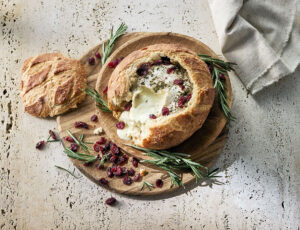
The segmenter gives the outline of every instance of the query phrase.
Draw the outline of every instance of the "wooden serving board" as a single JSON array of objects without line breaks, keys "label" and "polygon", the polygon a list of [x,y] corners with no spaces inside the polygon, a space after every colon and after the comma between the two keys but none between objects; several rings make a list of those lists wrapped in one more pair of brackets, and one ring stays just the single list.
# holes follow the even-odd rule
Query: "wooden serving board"
[{"label": "wooden serving board", "polygon": [[[104,66],[101,65],[101,60],[97,59],[95,65],[88,65],[88,58],[94,55],[97,50],[101,55],[101,44],[95,47],[85,54],[80,60],[85,65],[88,75],[87,79],[89,88],[95,88],[101,93],[106,86],[113,69],[107,68],[107,63],[116,58],[124,57],[135,50],[151,44],[160,43],[179,43],[201,54],[206,54],[217,57],[216,54],[205,45],[199,41],[190,37],[183,35],[171,33],[130,33],[119,38],[110,57]],[[69,146],[63,139],[66,135],[66,130],[70,130],[74,134],[78,136],[83,133],[87,142],[96,142],[101,136],[92,134],[95,128],[100,126],[104,128],[105,134],[102,135],[114,142],[127,152],[129,156],[134,156],[140,159],[147,158],[137,150],[124,146],[125,142],[117,137],[115,125],[117,121],[113,118],[111,114],[105,113],[96,108],[94,101],[88,96],[82,105],[78,109],[57,117],[57,121],[59,134],[63,141],[64,145]],[[207,119],[202,128],[186,141],[173,149],[190,154],[192,159],[210,168],[219,155],[225,143],[227,135],[224,128],[226,124],[226,119],[219,107],[217,97],[216,97],[214,105]],[[170,188],[171,183],[168,175],[163,171],[158,168],[140,163],[138,168],[133,167],[130,160],[123,166],[127,168],[135,168],[137,174],[142,167],[149,173],[138,182],[134,182],[131,186],[124,185],[121,178],[116,177],[112,178],[108,178],[106,174],[106,168],[111,166],[111,162],[106,162],[104,171],[97,169],[94,165],[88,166],[83,166],[82,162],[71,159],[75,166],[85,175],[90,179],[99,184],[98,180],[103,177],[109,181],[109,187],[105,187],[119,193],[133,195],[154,195],[172,192],[178,188],[174,186]],[[141,192],[142,181],[146,181],[154,185],[156,180],[160,178],[165,182],[163,188],[154,188],[150,191],[144,188]],[[78,129],[74,128],[74,121],[83,121],[89,124],[89,129]],[[230,80],[227,76],[226,83],[227,95],[230,108],[232,100]],[[184,185],[195,180],[191,173],[182,173],[182,178]],[[98,114],[99,120],[97,123],[91,122],[90,117],[94,114]],[[95,155],[97,153],[90,151]]]}]

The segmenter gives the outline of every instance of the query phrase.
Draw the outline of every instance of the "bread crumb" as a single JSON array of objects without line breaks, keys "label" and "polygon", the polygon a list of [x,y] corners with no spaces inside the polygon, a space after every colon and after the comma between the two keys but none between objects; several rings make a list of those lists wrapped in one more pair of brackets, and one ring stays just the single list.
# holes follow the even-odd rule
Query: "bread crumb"
[{"label": "bread crumb", "polygon": [[140,171],[140,175],[143,176],[147,175],[148,173],[146,170],[141,168]]},{"label": "bread crumb", "polygon": [[102,127],[100,127],[96,128],[93,132],[95,135],[99,135],[103,133],[104,133],[104,131]]}]

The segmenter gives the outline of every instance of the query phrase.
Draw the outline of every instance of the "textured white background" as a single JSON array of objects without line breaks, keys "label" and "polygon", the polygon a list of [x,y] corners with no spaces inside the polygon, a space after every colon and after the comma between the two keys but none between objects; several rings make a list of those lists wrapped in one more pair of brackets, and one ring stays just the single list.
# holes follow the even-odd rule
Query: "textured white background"
[{"label": "textured white background", "polygon": [[129,0],[115,1],[91,0],[87,1],[57,0],[40,1],[36,0],[5,1],[1,0],[0,5],[0,138],[0,229],[157,229],[299,229],[300,185],[299,181],[300,167],[299,151],[300,147],[300,88],[299,67],[294,75],[288,77],[254,97],[248,94],[235,75],[231,75],[234,99],[233,112],[238,121],[230,124],[229,139],[215,167],[220,167],[223,185],[200,186],[167,196],[145,199],[121,196],[113,194],[120,202],[117,207],[107,207],[103,202],[112,194],[83,177],[78,180],[55,168],[56,164],[72,169],[72,164],[62,151],[62,147],[55,142],[42,151],[35,150],[35,143],[47,136],[48,129],[54,129],[56,125],[55,119],[38,119],[25,114],[19,97],[20,71],[22,63],[29,56],[44,52],[59,51],[76,59],[108,36],[110,25],[118,26],[122,20],[129,26],[129,31],[171,31],[185,34],[195,37],[210,46],[215,52],[220,54],[220,49],[206,0],[193,0],[179,1],[165,0],[145,1]]}]

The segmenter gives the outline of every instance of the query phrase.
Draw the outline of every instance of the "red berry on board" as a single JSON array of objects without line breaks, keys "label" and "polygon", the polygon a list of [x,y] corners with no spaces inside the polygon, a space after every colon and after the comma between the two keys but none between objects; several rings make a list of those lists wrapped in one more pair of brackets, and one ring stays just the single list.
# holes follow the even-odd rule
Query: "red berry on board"
[{"label": "red berry on board", "polygon": [[74,139],[68,136],[66,136],[65,139],[66,141],[71,142],[73,143],[74,141]]},{"label": "red berry on board", "polygon": [[95,58],[94,57],[90,57],[88,60],[88,62],[90,65],[94,65],[95,63]]},{"label": "red berry on board", "polygon": [[118,122],[116,125],[117,129],[124,129],[125,127],[125,123],[123,122]]},{"label": "red berry on board", "polygon": [[132,164],[136,169],[138,166],[139,160],[137,158],[133,157],[132,160]]},{"label": "red berry on board", "polygon": [[76,128],[83,128],[88,129],[88,124],[84,122],[80,121],[76,122],[74,124],[75,129]]},{"label": "red berry on board", "polygon": [[102,185],[107,185],[110,183],[104,178],[100,178],[99,181]]},{"label": "red berry on board", "polygon": [[132,184],[132,180],[129,176],[125,176],[123,179],[123,183],[126,185],[131,185]]},{"label": "red berry on board", "polygon": [[79,148],[79,146],[77,144],[73,143],[70,145],[70,150],[74,152],[77,152]]},{"label": "red berry on board", "polygon": [[94,122],[97,122],[98,120],[98,116],[95,114],[91,116],[90,120]]},{"label": "red berry on board", "polygon": [[161,188],[163,185],[163,181],[161,179],[157,179],[156,182],[156,187],[157,187]]},{"label": "red berry on board", "polygon": [[108,88],[108,86],[106,86],[103,91],[103,94],[107,94]]},{"label": "red berry on board", "polygon": [[96,58],[101,59],[101,56],[99,52],[96,52],[95,54]]},{"label": "red berry on board", "polygon": [[135,182],[139,181],[141,177],[140,173],[136,174],[133,178],[134,183]]}]

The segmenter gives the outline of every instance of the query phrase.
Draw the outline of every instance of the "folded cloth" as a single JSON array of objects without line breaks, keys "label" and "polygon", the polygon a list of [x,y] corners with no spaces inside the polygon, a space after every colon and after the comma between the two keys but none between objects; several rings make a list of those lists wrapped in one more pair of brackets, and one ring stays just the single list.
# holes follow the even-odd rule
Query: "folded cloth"
[{"label": "folded cloth", "polygon": [[236,72],[247,89],[253,94],[284,77],[294,72],[300,61],[300,29],[299,0],[208,0],[216,30],[223,54],[229,61],[237,63]]}]

